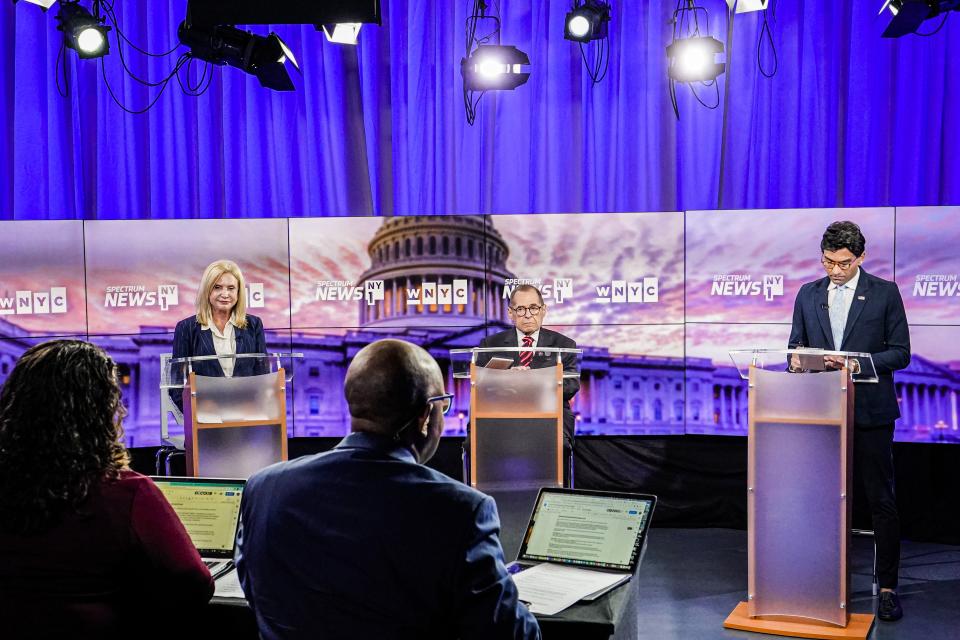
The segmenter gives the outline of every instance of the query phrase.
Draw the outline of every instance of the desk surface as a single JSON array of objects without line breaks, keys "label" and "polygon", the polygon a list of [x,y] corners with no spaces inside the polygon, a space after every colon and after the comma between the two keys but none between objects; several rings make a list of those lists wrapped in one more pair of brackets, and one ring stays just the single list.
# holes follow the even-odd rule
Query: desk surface
[{"label": "desk surface", "polygon": [[[580,602],[554,616],[537,616],[544,640],[570,639],[585,640],[611,638],[630,604],[636,597],[636,580],[633,579],[592,602]],[[214,597],[209,605],[211,629],[217,629],[219,637],[229,637],[233,640],[258,639],[256,624],[253,613],[245,600],[239,599]],[[231,636],[223,633],[224,628],[230,630]]]}]

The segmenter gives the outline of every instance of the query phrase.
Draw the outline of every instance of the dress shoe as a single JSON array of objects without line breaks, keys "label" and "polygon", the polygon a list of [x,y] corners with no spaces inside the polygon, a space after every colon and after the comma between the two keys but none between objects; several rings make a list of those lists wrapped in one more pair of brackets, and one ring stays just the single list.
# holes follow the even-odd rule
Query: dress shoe
[{"label": "dress shoe", "polygon": [[903,612],[897,593],[892,591],[881,591],[877,611],[878,618],[882,621],[889,622],[896,621],[902,618]]}]

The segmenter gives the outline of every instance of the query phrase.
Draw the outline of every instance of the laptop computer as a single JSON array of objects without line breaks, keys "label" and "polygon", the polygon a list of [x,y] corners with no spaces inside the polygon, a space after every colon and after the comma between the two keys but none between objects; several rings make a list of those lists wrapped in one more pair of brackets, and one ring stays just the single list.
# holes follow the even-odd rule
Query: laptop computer
[{"label": "laptop computer", "polygon": [[240,504],[246,481],[239,479],[225,479],[184,477],[150,476],[179,517],[201,557],[215,579],[226,574],[232,569],[236,535],[240,516]]},{"label": "laptop computer", "polygon": [[515,574],[541,563],[551,563],[611,573],[621,574],[623,578],[582,599],[593,600],[630,579],[639,565],[646,547],[646,539],[656,502],[655,495],[559,488],[541,488],[533,510],[516,561],[508,564],[508,573]]}]

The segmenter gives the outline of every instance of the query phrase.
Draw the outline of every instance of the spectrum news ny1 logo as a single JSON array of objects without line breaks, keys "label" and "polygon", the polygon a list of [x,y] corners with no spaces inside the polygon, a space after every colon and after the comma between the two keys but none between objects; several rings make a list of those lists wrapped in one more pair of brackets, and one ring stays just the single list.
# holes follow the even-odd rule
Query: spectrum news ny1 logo
[{"label": "spectrum news ny1 logo", "polygon": [[754,280],[750,274],[716,274],[711,284],[711,296],[750,297],[762,295],[765,301],[770,302],[776,297],[783,296],[785,279],[782,274],[773,274],[763,275],[760,280]]},{"label": "spectrum news ny1 logo", "polygon": [[[438,281],[421,281],[420,286],[414,287],[404,287],[403,292],[408,306],[429,305],[467,305],[469,301],[469,281],[465,279],[453,279],[449,284]],[[368,280],[358,284],[349,281],[335,280],[318,281],[315,291],[315,301],[365,301],[368,306],[385,299],[385,285],[383,280]]]},{"label": "spectrum news ny1 logo", "polygon": [[[179,306],[179,292],[178,285],[167,284],[148,289],[145,285],[128,285],[110,286],[105,289],[104,307],[109,308],[134,308],[157,307],[162,311],[167,311],[170,307]],[[264,283],[247,283],[245,290],[246,292],[247,308],[263,308],[265,304]]]},{"label": "spectrum news ny1 logo", "polygon": [[912,294],[915,297],[960,297],[960,285],[957,274],[917,274],[915,278]]}]

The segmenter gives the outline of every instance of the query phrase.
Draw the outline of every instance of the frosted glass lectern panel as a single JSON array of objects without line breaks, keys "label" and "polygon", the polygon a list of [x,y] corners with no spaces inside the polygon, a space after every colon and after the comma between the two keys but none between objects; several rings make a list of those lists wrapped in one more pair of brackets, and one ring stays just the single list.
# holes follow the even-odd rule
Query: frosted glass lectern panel
[{"label": "frosted glass lectern panel", "polygon": [[[754,387],[752,391],[756,420],[788,416],[795,419],[837,421],[841,418],[843,404],[840,400],[844,390],[841,371],[826,372],[815,374],[794,374],[754,369]],[[831,397],[835,402],[825,402]]]},{"label": "frosted glass lectern panel", "polygon": [[256,425],[227,428],[214,428],[202,429],[197,432],[197,453],[198,477],[230,478],[247,478],[258,470],[284,459],[284,455],[280,431],[282,425]]},{"label": "frosted glass lectern panel", "polygon": [[557,391],[559,385],[556,367],[539,369],[519,370],[511,369],[501,370],[476,367],[476,401],[473,410],[481,414],[510,414],[519,416],[530,414],[556,413],[559,409]]},{"label": "frosted glass lectern panel", "polygon": [[228,378],[219,377],[195,376],[195,388],[197,403],[196,421],[200,423],[211,424],[223,422],[262,420],[280,420],[283,403],[276,382],[276,374],[266,374],[253,376]]},{"label": "frosted glass lectern panel", "polygon": [[748,611],[750,616],[793,616],[846,627],[848,619],[847,545],[849,534],[849,462],[851,449],[853,386],[846,370],[803,374],[750,369],[751,405],[748,450],[748,522],[749,590]]},{"label": "frosted glass lectern panel", "polygon": [[751,601],[751,615],[786,615],[807,617],[840,625],[845,623],[845,611],[840,605],[843,600],[840,551],[842,542],[838,513],[844,505],[841,497],[840,428],[836,425],[786,424],[758,422],[754,425],[755,473],[753,484],[754,514],[752,534],[754,538],[755,585]]},{"label": "frosted glass lectern panel", "polygon": [[540,419],[478,418],[477,425],[476,444],[479,455],[476,460],[476,487],[483,491],[524,490],[559,485],[558,478],[563,478],[558,468],[557,420],[548,418]]}]

